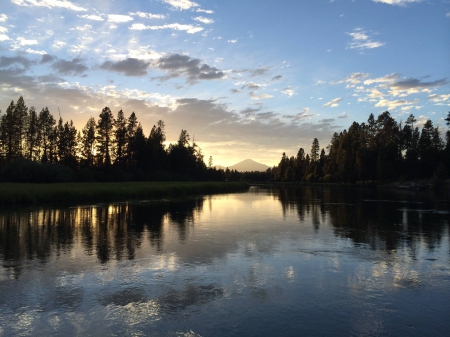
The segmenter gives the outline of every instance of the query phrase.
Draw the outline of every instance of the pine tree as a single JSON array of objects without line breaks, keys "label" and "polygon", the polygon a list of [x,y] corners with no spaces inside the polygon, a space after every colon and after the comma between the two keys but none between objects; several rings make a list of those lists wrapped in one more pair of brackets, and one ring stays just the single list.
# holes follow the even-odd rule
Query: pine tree
[{"label": "pine tree", "polygon": [[80,152],[82,160],[85,166],[90,167],[94,167],[94,160],[96,152],[96,123],[94,118],[91,116],[82,130],[81,137]]},{"label": "pine tree", "polygon": [[41,135],[40,132],[40,127],[39,122],[38,115],[34,107],[30,107],[28,114],[27,120],[27,124],[25,133],[26,153],[26,158],[33,160],[38,160],[40,159],[39,155]]},{"label": "pine tree", "polygon": [[131,166],[133,161],[132,154],[132,144],[134,140],[136,132],[138,125],[137,118],[134,112],[132,112],[129,118],[128,118],[126,130],[126,160],[127,166]]},{"label": "pine tree", "polygon": [[317,162],[319,158],[319,150],[320,152],[319,142],[317,138],[314,138],[311,149],[311,153],[310,158],[312,161],[313,162]]},{"label": "pine tree", "polygon": [[127,124],[122,110],[120,110],[117,115],[117,117],[114,124],[115,128],[114,133],[114,151],[115,161],[116,165],[121,166],[119,167],[125,166],[126,159],[127,139]]},{"label": "pine tree", "polygon": [[41,161],[46,162],[50,161],[50,154],[53,136],[52,137],[53,132],[53,128],[56,122],[54,118],[49,111],[47,107],[46,107],[41,110],[38,117],[39,133],[39,137],[41,141]]},{"label": "pine tree", "polygon": [[99,116],[99,119],[96,127],[97,135],[96,139],[97,143],[97,157],[99,166],[106,167],[110,165],[111,163],[112,146],[114,130],[114,118],[109,108],[105,107]]}]

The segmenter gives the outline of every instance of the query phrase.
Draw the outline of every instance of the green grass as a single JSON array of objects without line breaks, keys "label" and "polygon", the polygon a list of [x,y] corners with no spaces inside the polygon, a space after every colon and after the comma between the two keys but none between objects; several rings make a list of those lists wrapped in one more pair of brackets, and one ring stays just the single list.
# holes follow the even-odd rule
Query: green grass
[{"label": "green grass", "polygon": [[170,198],[176,198],[194,195],[235,192],[240,191],[244,191],[249,188],[249,184],[244,182],[117,182],[113,183],[66,183],[42,184],[0,183],[0,205],[29,204],[56,203],[66,203],[109,202],[131,200],[136,200]]}]

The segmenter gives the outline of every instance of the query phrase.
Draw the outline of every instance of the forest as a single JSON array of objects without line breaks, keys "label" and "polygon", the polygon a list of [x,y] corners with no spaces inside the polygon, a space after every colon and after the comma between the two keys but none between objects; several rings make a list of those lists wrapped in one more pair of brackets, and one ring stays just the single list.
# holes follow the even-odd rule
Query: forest
[{"label": "forest", "polygon": [[57,121],[46,106],[39,112],[33,107],[27,108],[22,95],[15,104],[12,100],[6,111],[0,118],[0,180],[12,182],[35,182],[39,183],[80,181],[85,182],[96,181],[100,182],[113,181],[209,181],[225,181],[225,172],[212,168],[212,157],[208,168],[204,162],[201,150],[195,142],[191,143],[187,130],[181,130],[179,141],[166,147],[165,123],[160,120],[152,127],[148,138],[133,111],[128,118],[121,109],[115,117],[108,107],[103,108],[97,120],[91,116],[81,131],[77,131],[72,121],[64,122],[60,115]]},{"label": "forest", "polygon": [[[444,143],[438,127],[434,127],[431,120],[427,120],[420,130],[416,124],[417,120],[412,114],[403,122],[397,123],[387,110],[375,118],[371,113],[366,123],[353,122],[349,129],[333,135],[326,151],[320,148],[318,139],[314,138],[309,154],[301,147],[296,156],[287,157],[284,152],[278,165],[271,170],[270,174],[273,181],[337,182],[349,183],[362,182],[370,182],[383,183],[397,181],[413,181],[434,178],[442,181],[447,178],[450,166],[450,131],[446,131]],[[450,111],[445,119],[446,125],[450,127]]]},{"label": "forest", "polygon": [[[97,120],[91,116],[80,132],[71,121],[64,122],[60,115],[57,120],[46,107],[39,112],[33,107],[28,108],[22,96],[16,102],[12,101],[4,114],[0,114],[0,180],[11,182],[32,182],[43,183],[80,181],[84,182],[129,181],[209,181],[242,180],[286,182],[330,182],[341,183],[399,181],[438,178],[442,180],[448,176],[450,164],[450,131],[446,132],[444,141],[438,128],[429,119],[419,131],[416,118],[411,114],[404,123],[399,123],[386,111],[376,118],[371,113],[366,123],[353,122],[349,129],[333,135],[328,146],[321,149],[317,137],[313,140],[310,152],[300,147],[296,156],[288,157],[284,152],[278,165],[264,172],[241,172],[215,169],[211,156],[206,166],[200,147],[191,141],[187,130],[181,130],[178,141],[166,146],[165,123],[160,120],[152,128],[147,138],[134,112],[127,118],[121,109],[114,115],[108,107],[103,108]],[[445,123],[450,127],[450,111]]]}]

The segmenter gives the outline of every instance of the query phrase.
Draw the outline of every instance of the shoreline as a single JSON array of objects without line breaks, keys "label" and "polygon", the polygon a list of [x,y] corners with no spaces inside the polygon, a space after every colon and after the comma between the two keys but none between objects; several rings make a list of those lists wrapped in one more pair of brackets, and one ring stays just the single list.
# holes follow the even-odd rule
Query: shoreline
[{"label": "shoreline", "polygon": [[152,199],[175,198],[198,195],[204,195],[220,193],[229,193],[249,190],[250,184],[246,182],[112,182],[107,183],[66,183],[44,184],[22,183],[0,183],[0,206],[30,204],[35,205],[49,203],[65,204],[69,203],[108,202],[115,202],[137,200]]}]

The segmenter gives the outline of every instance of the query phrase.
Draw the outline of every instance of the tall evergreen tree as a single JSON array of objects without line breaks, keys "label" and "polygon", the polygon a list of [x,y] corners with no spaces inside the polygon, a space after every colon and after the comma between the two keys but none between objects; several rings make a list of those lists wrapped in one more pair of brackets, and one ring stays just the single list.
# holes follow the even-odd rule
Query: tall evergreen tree
[{"label": "tall evergreen tree", "polygon": [[127,122],[125,118],[122,110],[120,110],[117,115],[114,125],[115,126],[114,135],[114,148],[115,164],[121,167],[125,166],[126,159],[127,141]]},{"label": "tall evergreen tree", "polygon": [[26,153],[26,158],[33,160],[40,160],[40,137],[41,139],[39,120],[38,115],[34,107],[30,107],[27,118],[27,124],[25,133]]},{"label": "tall evergreen tree", "polygon": [[91,116],[82,130],[81,137],[80,151],[83,165],[81,166],[94,167],[94,162],[96,151],[96,120]]},{"label": "tall evergreen tree", "polygon": [[132,112],[128,119],[127,123],[126,132],[126,162],[128,166],[132,165],[133,160],[132,155],[133,150],[132,148],[132,144],[134,141],[135,136],[137,128],[138,128],[138,123],[137,118],[134,112]]},{"label": "tall evergreen tree", "polygon": [[41,142],[41,161],[46,162],[50,161],[50,154],[52,145],[53,135],[53,129],[56,122],[53,116],[49,111],[47,106],[40,111],[38,118],[39,131],[39,135]]},{"label": "tall evergreen tree", "polygon": [[104,167],[108,167],[111,163],[112,146],[114,131],[114,118],[109,108],[105,107],[100,114],[96,129],[97,133],[96,142],[97,140],[97,158],[99,166]]},{"label": "tall evergreen tree", "polygon": [[150,159],[150,165],[151,169],[156,170],[164,170],[167,166],[167,154],[164,143],[166,141],[165,128],[164,122],[161,120],[159,120],[156,125],[153,126],[148,139],[148,147]]}]

